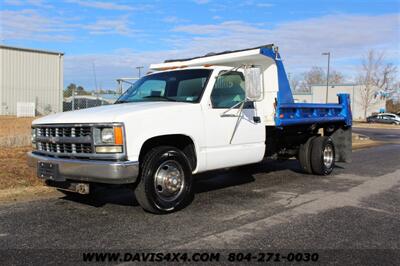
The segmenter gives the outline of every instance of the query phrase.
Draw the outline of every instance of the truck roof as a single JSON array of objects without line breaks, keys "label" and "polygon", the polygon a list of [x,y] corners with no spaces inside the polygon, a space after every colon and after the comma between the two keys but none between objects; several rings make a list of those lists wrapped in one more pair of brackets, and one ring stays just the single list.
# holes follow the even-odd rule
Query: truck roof
[{"label": "truck roof", "polygon": [[268,63],[274,63],[271,59],[262,54],[262,49],[268,49],[270,50],[274,48],[273,44],[265,45],[246,49],[227,51],[216,53],[209,53],[205,55],[191,58],[165,60],[164,63],[155,64],[151,64],[150,67],[151,70],[162,70],[174,68],[184,67],[199,66],[210,65],[233,66],[233,67],[240,66],[245,64],[249,64],[266,63],[266,60],[271,62]]}]

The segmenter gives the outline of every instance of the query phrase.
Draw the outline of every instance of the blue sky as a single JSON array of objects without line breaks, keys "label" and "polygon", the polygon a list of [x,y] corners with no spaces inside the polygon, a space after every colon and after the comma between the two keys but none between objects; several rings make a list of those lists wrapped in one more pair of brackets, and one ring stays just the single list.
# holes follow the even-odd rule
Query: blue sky
[{"label": "blue sky", "polygon": [[271,43],[277,44],[285,61],[287,71],[296,76],[314,66],[326,67],[326,58],[320,55],[326,51],[332,52],[332,67],[344,73],[350,81],[357,74],[362,56],[370,49],[383,50],[388,61],[400,66],[400,0],[378,0],[374,1],[360,0],[311,0],[225,1],[208,0],[164,1],[59,0],[54,1],[36,0],[0,0],[0,43],[7,45],[65,52],[64,77],[65,85],[73,82],[89,89],[94,88],[93,63],[96,69],[98,87],[112,89],[116,87],[115,78],[137,76],[136,66],[160,62],[166,59],[200,55],[213,51],[220,51],[250,47]]}]

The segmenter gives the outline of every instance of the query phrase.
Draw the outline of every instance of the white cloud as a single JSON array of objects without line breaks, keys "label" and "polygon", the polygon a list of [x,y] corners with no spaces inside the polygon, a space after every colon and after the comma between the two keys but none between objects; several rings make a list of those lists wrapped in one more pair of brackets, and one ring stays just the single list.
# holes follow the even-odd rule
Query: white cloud
[{"label": "white cloud", "polygon": [[168,16],[164,18],[163,21],[163,22],[170,23],[181,23],[188,22],[188,20],[187,19],[183,19],[176,16]]},{"label": "white cloud", "polygon": [[47,3],[47,1],[39,0],[27,0],[26,3],[36,7],[45,8],[53,8],[53,6],[52,5]]},{"label": "white cloud", "polygon": [[[283,23],[272,28],[238,21],[227,21],[220,23],[203,25],[195,24],[177,26],[172,29],[173,35],[168,39],[159,40],[165,43],[169,43],[172,49],[148,52],[134,52],[130,50],[122,50],[107,54],[99,54],[82,56],[66,57],[66,80],[83,79],[85,72],[89,80],[87,84],[92,84],[91,60],[95,60],[98,73],[104,85],[114,86],[114,79],[123,76],[134,76],[136,72],[135,66],[142,65],[147,66],[151,63],[161,62],[166,59],[203,55],[209,52],[215,52],[252,47],[270,43],[278,44],[285,63],[287,72],[294,74],[302,72],[315,65],[325,67],[326,58],[321,56],[321,52],[330,51],[332,55],[332,67],[348,76],[354,75],[357,69],[356,64],[368,49],[374,48],[386,52],[386,57],[399,66],[400,56],[398,47],[399,39],[397,14],[391,14],[376,16],[339,14],[315,18]],[[86,70],[82,69],[84,65],[88,66]]]},{"label": "white cloud", "polygon": [[70,31],[74,25],[65,23],[61,20],[57,18],[40,15],[37,11],[29,9],[25,9],[17,11],[7,10],[0,10],[0,18],[1,24],[0,39],[15,39],[45,41],[70,41],[74,38]]},{"label": "white cloud", "polygon": [[255,5],[258,7],[260,7],[269,8],[274,6],[274,4],[268,3],[259,3]]},{"label": "white cloud", "polygon": [[126,16],[122,16],[112,19],[99,19],[91,23],[82,24],[79,20],[79,18],[69,17],[69,18],[44,15],[39,12],[39,11],[31,9],[17,10],[19,11],[9,10],[0,10],[0,37],[1,41],[14,40],[54,41],[59,42],[67,42],[81,38],[76,34],[78,30],[82,29],[93,35],[105,35],[110,34],[126,36],[132,36],[140,31],[133,29],[131,20]]},{"label": "white cloud", "polygon": [[150,5],[135,5],[137,6],[131,5],[119,4],[114,2],[96,1],[76,0],[67,0],[67,2],[72,3],[74,3],[84,7],[97,8],[95,9],[114,10],[125,11],[142,10],[150,7]]},{"label": "white cloud", "polygon": [[52,8],[54,7],[46,2],[48,1],[38,0],[28,0],[24,1],[18,0],[5,0],[4,3],[4,4],[9,5],[20,6],[25,5],[29,5],[42,8]]},{"label": "white cloud", "polygon": [[[196,24],[179,26],[175,27],[172,31],[185,33],[193,35],[188,39],[174,40],[174,44],[181,49],[190,43],[190,46],[195,47],[199,50],[218,51],[256,46],[269,43],[275,43],[279,45],[286,61],[293,66],[296,64],[300,67],[310,66],[321,61],[321,52],[328,50],[332,52],[333,59],[337,60],[353,58],[359,58],[368,49],[373,48],[391,51],[398,49],[399,37],[398,30],[399,24],[397,14],[392,14],[376,16],[370,16],[338,14],[298,21],[282,23],[271,29],[262,28],[255,25],[239,21],[228,21],[217,24],[200,25]],[[397,52],[396,60],[399,60],[399,52]]]},{"label": "white cloud", "polygon": [[251,6],[265,8],[269,8],[275,6],[274,4],[266,2],[264,2],[257,0],[243,0],[239,3],[237,4],[240,6]]},{"label": "white cloud", "polygon": [[200,25],[196,24],[180,26],[175,27],[172,31],[177,32],[182,32],[191,34],[196,35],[212,35],[210,36],[216,35],[221,36],[221,34],[227,35],[230,33],[242,34],[247,33],[245,34],[252,33],[260,33],[265,31],[255,27],[250,24],[239,21],[226,21],[219,24],[210,24]]},{"label": "white cloud", "polygon": [[206,4],[210,2],[210,0],[192,0],[196,3],[202,5],[202,4]]},{"label": "white cloud", "polygon": [[88,30],[90,34],[101,35],[110,34],[114,34],[127,36],[131,36],[137,31],[131,28],[129,18],[126,16],[116,19],[100,19],[98,20],[94,23],[86,25],[83,26],[84,29]]},{"label": "white cloud", "polygon": [[23,4],[22,1],[18,0],[5,0],[3,3],[7,5],[12,5],[19,6]]}]

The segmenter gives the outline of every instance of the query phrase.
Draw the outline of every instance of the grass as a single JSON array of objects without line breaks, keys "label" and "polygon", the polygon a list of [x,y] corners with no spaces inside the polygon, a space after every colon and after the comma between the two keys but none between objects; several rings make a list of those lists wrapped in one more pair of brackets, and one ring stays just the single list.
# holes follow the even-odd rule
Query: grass
[{"label": "grass", "polygon": [[36,118],[17,118],[14,116],[0,116],[0,147],[19,147],[26,146],[30,145],[31,127],[32,121]]},{"label": "grass", "polygon": [[17,118],[14,116],[0,116],[0,190],[6,189],[30,187],[35,186],[40,186],[42,183],[36,176],[35,170],[27,166],[26,159],[26,153],[31,150],[30,146],[31,124],[35,118]]},{"label": "grass", "polygon": [[26,162],[26,153],[32,149],[29,147],[12,147],[8,148],[0,148],[0,190],[4,189],[20,187],[24,187],[37,186],[43,184],[36,176],[35,170],[29,167]]}]

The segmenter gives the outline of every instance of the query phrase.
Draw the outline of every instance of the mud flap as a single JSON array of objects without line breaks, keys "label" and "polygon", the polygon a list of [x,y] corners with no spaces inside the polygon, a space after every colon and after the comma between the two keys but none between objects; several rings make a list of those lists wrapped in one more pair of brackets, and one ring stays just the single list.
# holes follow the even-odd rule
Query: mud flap
[{"label": "mud flap", "polygon": [[334,144],[335,148],[336,161],[341,162],[347,162],[347,163],[351,162],[352,146],[352,128],[350,127],[344,127],[338,129],[333,132],[330,136]]}]

